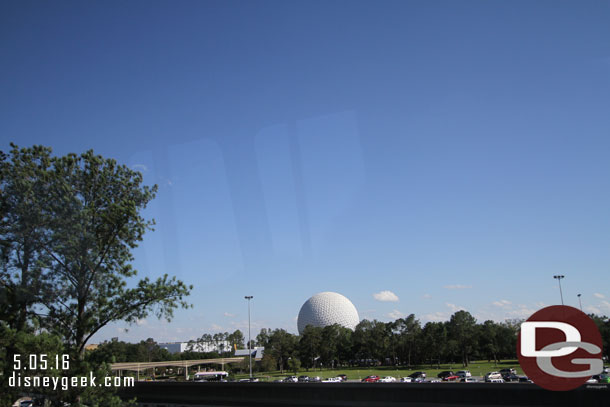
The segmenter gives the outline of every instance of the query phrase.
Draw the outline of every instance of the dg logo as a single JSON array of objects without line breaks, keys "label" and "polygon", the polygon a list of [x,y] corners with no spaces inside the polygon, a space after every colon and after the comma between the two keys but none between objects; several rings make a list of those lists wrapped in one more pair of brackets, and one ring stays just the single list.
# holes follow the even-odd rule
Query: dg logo
[{"label": "dg logo", "polygon": [[517,352],[520,364],[525,374],[536,384],[548,390],[561,391],[571,390],[582,385],[593,375],[601,373],[603,368],[602,353],[602,339],[600,333],[592,319],[578,309],[567,306],[551,306],[540,310],[533,314],[526,322],[522,323],[517,343]]}]

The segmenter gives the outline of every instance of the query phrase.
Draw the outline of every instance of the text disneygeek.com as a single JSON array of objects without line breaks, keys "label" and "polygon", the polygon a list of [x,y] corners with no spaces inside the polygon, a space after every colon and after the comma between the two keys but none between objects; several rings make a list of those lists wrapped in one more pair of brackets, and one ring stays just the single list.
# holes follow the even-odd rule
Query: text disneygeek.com
[{"label": "text disneygeek.com", "polygon": [[69,355],[62,355],[48,356],[47,354],[31,355],[23,356],[16,353],[13,357],[13,372],[8,381],[9,387],[24,388],[47,388],[66,390],[77,387],[134,387],[135,379],[131,377],[104,376],[100,380],[90,372],[89,376],[48,376],[39,374],[33,375],[22,374],[22,372],[31,371],[66,371],[69,369],[70,362]]},{"label": "text disneygeek.com", "polygon": [[91,372],[89,376],[73,377],[26,376],[24,376],[18,373],[14,372],[9,379],[9,386],[23,388],[51,388],[54,390],[60,389],[65,391],[72,387],[133,387],[135,382],[134,377],[116,377],[108,376],[101,378],[104,380],[98,380]]}]

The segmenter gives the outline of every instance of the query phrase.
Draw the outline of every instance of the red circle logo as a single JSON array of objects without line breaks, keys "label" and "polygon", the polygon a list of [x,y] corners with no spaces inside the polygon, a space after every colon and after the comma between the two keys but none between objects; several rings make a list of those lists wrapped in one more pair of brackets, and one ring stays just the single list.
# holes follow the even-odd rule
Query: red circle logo
[{"label": "red circle logo", "polygon": [[556,391],[565,391],[574,389],[582,385],[593,375],[601,373],[603,369],[602,352],[602,339],[599,331],[593,320],[576,308],[565,306],[551,306],[542,309],[533,314],[526,322],[522,323],[517,342],[517,352],[520,364],[525,374],[536,384],[546,389]]}]

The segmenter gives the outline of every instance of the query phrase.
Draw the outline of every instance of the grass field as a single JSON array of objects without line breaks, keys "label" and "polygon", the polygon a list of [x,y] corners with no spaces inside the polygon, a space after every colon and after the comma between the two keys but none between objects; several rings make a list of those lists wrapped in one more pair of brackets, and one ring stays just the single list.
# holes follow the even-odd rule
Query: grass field
[{"label": "grass field", "polygon": [[[360,380],[369,375],[388,376],[393,376],[397,378],[407,376],[416,371],[422,371],[426,372],[428,378],[436,377],[441,371],[450,370],[455,372],[461,370],[469,370],[473,376],[484,376],[487,372],[498,371],[504,368],[515,368],[518,375],[524,375],[517,360],[506,360],[498,363],[483,361],[476,361],[471,363],[468,367],[464,368],[461,363],[455,364],[441,364],[439,369],[436,365],[432,366],[428,365],[412,366],[411,368],[390,366],[366,367],[358,367],[334,369],[311,369],[308,371],[304,369],[299,370],[296,375],[318,376],[322,378],[334,377],[340,374],[346,374],[349,380]],[[278,371],[254,373],[253,376],[263,380],[276,380],[291,375],[295,373],[287,370],[282,373]],[[242,374],[234,375],[235,379],[248,378],[248,373]]]}]

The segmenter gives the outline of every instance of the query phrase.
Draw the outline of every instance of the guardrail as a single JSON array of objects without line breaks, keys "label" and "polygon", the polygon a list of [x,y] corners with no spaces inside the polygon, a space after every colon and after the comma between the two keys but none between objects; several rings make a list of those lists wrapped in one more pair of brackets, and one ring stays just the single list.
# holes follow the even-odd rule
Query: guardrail
[{"label": "guardrail", "polygon": [[122,388],[118,394],[126,400],[136,397],[140,407],[223,406],[301,406],[330,407],[343,406],[390,407],[401,406],[444,407],[474,405],[479,407],[518,406],[554,406],[585,407],[605,405],[610,399],[610,388],[606,385],[586,385],[570,392],[553,392],[542,389],[533,384],[455,383],[424,383],[420,384],[404,383],[293,383],[191,383],[169,382],[138,382],[134,388]]}]

